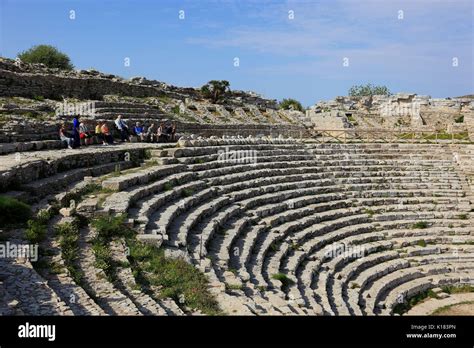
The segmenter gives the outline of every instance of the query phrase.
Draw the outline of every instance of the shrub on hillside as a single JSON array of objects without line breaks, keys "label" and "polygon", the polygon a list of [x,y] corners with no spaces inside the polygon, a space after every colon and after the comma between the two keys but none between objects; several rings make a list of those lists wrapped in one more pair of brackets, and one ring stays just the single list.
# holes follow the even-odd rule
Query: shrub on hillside
[{"label": "shrub on hillside", "polygon": [[69,57],[65,54],[61,52],[56,48],[52,46],[48,45],[37,45],[25,51],[19,53],[18,56],[23,62],[30,63],[41,63],[45,65],[50,68],[56,68],[66,70],[71,70],[74,68],[71,62]]},{"label": "shrub on hillside", "polygon": [[363,96],[384,95],[388,96],[392,94],[391,93],[387,86],[376,86],[369,83],[365,85],[355,85],[350,88],[348,92],[349,96]]},{"label": "shrub on hillside", "polygon": [[206,84],[201,87],[201,92],[204,97],[209,99],[214,103],[216,103],[223,96],[228,92],[230,91],[230,84],[228,81],[224,80],[211,80]]},{"label": "shrub on hillside", "polygon": [[28,205],[13,198],[6,196],[0,196],[0,227],[13,224],[24,223],[30,218],[31,214],[31,209]]},{"label": "shrub on hillside", "polygon": [[292,108],[295,110],[297,110],[303,112],[304,110],[304,109],[301,103],[298,101],[294,99],[289,98],[287,99],[283,99],[280,103],[279,105],[280,109],[289,110]]}]

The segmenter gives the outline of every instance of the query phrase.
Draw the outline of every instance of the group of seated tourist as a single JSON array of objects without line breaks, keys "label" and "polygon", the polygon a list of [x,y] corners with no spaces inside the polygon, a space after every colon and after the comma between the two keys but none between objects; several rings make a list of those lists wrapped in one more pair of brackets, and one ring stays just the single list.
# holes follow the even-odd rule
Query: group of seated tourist
[{"label": "group of seated tourist", "polygon": [[[69,148],[77,148],[82,145],[91,145],[97,142],[102,142],[103,145],[110,145],[114,144],[114,137],[106,121],[96,122],[94,131],[90,130],[85,122],[80,121],[78,117],[74,117],[72,124],[72,133],[67,128],[67,124],[63,123],[60,128],[59,133],[60,140],[66,142]],[[172,142],[176,141],[176,123],[166,124],[161,121],[159,127],[153,122],[148,126],[144,125],[137,121],[131,132],[126,122],[122,118],[120,114],[114,122],[115,127],[120,136],[120,142],[130,142],[132,136],[136,137],[137,141],[146,142]]]},{"label": "group of seated tourist", "polygon": [[176,124],[174,123],[166,125],[162,121],[158,128],[155,123],[151,123],[147,128],[139,123],[141,122],[136,122],[133,132],[141,141],[148,142],[172,142],[176,141]]}]

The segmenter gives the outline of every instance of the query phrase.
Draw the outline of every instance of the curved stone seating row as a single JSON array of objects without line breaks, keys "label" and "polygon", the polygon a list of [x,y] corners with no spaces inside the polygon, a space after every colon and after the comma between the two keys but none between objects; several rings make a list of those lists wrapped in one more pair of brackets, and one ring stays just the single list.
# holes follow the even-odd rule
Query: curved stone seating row
[{"label": "curved stone seating row", "polygon": [[383,302],[378,303],[377,314],[384,315],[392,315],[395,307],[401,303],[404,303],[404,298],[409,298],[418,294],[418,293],[426,291],[440,286],[472,284],[473,277],[472,276],[472,271],[468,272],[449,274],[445,274],[438,276],[430,276],[419,279],[412,280],[407,282],[393,290]]},{"label": "curved stone seating row", "polygon": [[[125,201],[118,211],[128,211],[142,233],[166,235],[165,245],[187,252],[193,263],[204,269],[216,285],[216,292],[238,298],[239,306],[255,314],[272,309],[270,297],[276,296],[274,303],[281,302],[289,307],[278,313],[297,314],[304,312],[334,314],[365,314],[365,309],[360,304],[359,292],[378,279],[377,274],[390,270],[387,275],[410,266],[429,257],[435,258],[456,246],[461,251],[472,242],[470,205],[448,148],[411,145],[395,146],[382,144],[360,145],[304,145],[299,143],[263,144],[255,139],[231,139],[191,140],[185,145],[184,139],[179,149],[163,150],[158,156],[177,159],[180,163],[143,169],[111,180],[115,189],[124,191],[112,194],[104,204],[111,209],[121,200]],[[363,248],[366,254],[362,259],[352,256],[332,259],[325,256],[326,248],[342,243]],[[250,150],[258,147],[256,164],[224,161],[219,156],[225,152]],[[283,273],[291,283],[274,279],[276,273]],[[252,300],[256,289],[264,289],[259,300]],[[232,288],[222,288],[219,284],[233,284]],[[372,314],[378,310],[375,305],[371,310]],[[178,168],[169,173],[167,168]],[[423,221],[419,228],[413,227]]]},{"label": "curved stone seating row", "polygon": [[133,301],[121,292],[105,279],[104,271],[98,272],[95,266],[95,259],[90,242],[93,238],[94,232],[88,228],[83,228],[80,232],[77,264],[83,275],[83,288],[94,297],[97,304],[109,315],[142,315],[139,309]]},{"label": "curved stone seating row", "polygon": [[104,310],[88,295],[84,289],[71,278],[69,272],[65,271],[66,267],[60,246],[55,238],[55,232],[54,227],[58,224],[70,221],[71,218],[55,217],[49,221],[46,239],[41,243],[41,247],[48,251],[48,255],[43,256],[48,264],[53,264],[63,269],[61,273],[52,272],[52,270],[46,268],[40,270],[41,275],[47,282],[48,286],[52,288],[55,292],[68,306],[74,315],[105,315]]},{"label": "curved stone seating row", "polygon": [[124,190],[132,186],[139,185],[143,185],[162,177],[171,175],[182,171],[185,167],[181,165],[172,165],[160,166],[154,166],[150,168],[146,168],[137,172],[126,174],[119,177],[112,178],[102,181],[102,187],[108,189],[119,191]]},{"label": "curved stone seating row", "polygon": [[116,171],[118,167],[122,170],[131,168],[134,164],[129,161],[118,161],[84,168],[74,169],[56,174],[43,179],[40,179],[30,183],[21,186],[21,190],[29,192],[38,198],[41,198],[56,192],[63,190],[68,186],[75,182],[79,182],[87,176],[93,176],[95,177]]},{"label": "curved stone seating row", "polygon": [[[389,289],[391,289],[403,283],[405,284],[419,278],[442,274],[444,276],[448,273],[458,273],[463,270],[470,271],[472,275],[473,264],[469,265],[461,264],[456,267],[450,264],[435,264],[416,268],[412,271],[406,268],[398,270],[376,280],[372,286],[366,291],[364,301],[365,312],[378,314],[385,304],[383,303],[384,293],[387,294]],[[428,289],[426,288],[422,289],[417,289],[416,293]],[[434,287],[438,286],[438,283],[433,279]],[[396,296],[401,294],[395,290]]]},{"label": "curved stone seating row", "polygon": [[[353,301],[348,303],[352,309],[358,309],[359,297],[366,289],[366,288],[371,286],[379,279],[385,275],[390,274],[398,270],[407,269],[412,263],[407,259],[394,258],[391,254],[388,262],[377,264],[369,263],[370,267],[364,267],[364,271],[360,272],[354,279],[354,274],[352,275],[352,279],[346,286],[346,290],[349,297],[353,299]],[[439,246],[432,249],[436,256],[437,256],[442,252]],[[442,262],[446,262],[443,258]],[[384,284],[383,280],[380,284]],[[449,258],[447,262],[451,261]],[[457,258],[451,258],[455,260]]]},{"label": "curved stone seating row", "polygon": [[[143,315],[184,315],[183,311],[171,300],[167,301],[158,300],[139,290],[136,290],[137,284],[134,276],[130,267],[118,267],[117,274],[117,280],[114,284],[121,292],[131,300]],[[123,241],[111,241],[111,253],[114,260],[123,264],[128,262],[126,255],[127,253]]]},{"label": "curved stone seating row", "polygon": [[[337,295],[333,296],[335,300],[339,299],[339,304],[337,307],[337,313],[342,314],[347,314],[357,312],[358,308],[357,301],[358,303],[357,296],[358,289],[366,286],[367,282],[373,281],[375,278],[368,279],[360,276],[359,280],[349,282],[349,280],[358,272],[369,269],[370,270],[365,273],[374,277],[373,269],[372,272],[369,267],[375,266],[374,260],[382,262],[395,259],[400,255],[394,251],[386,251],[379,254],[373,254],[357,260],[361,262],[352,263],[348,263],[333,276],[334,286],[334,291]],[[429,263],[451,262],[460,260],[467,261],[471,260],[473,255],[460,258],[454,257],[450,253],[445,257],[441,257],[436,253],[436,258],[431,257]],[[410,258],[409,263],[404,263],[405,266],[422,263],[427,264],[428,260],[422,260],[426,257],[423,256],[419,257]],[[353,299],[350,303],[351,311],[345,306],[346,304],[340,300],[345,298],[347,303],[347,298]],[[393,261],[395,264],[402,265],[397,261]],[[363,278],[364,282],[356,283]],[[387,269],[390,269],[390,264],[387,264]],[[355,286],[358,288],[354,290]],[[347,291],[351,296],[349,297]]]},{"label": "curved stone seating row", "polygon": [[179,139],[178,144],[180,147],[187,148],[207,147],[211,146],[242,145],[256,145],[271,144],[275,145],[296,144],[300,147],[302,146],[296,139],[288,138],[280,138],[260,137],[262,138],[249,137],[245,138],[241,137],[231,137],[217,138],[219,137],[201,138],[193,139],[189,137],[183,137]]},{"label": "curved stone seating row", "polygon": [[6,155],[1,157],[0,166],[0,190],[4,191],[24,185],[34,185],[35,182],[64,172],[76,170],[81,170],[111,163],[117,163],[121,161],[134,163],[144,157],[145,149],[154,145],[146,144],[125,144],[111,147],[90,147],[75,150],[53,151],[49,150],[20,153]]},{"label": "curved stone seating row", "polygon": [[66,143],[60,140],[39,140],[35,141],[24,142],[4,143],[0,143],[0,155],[15,153],[20,153],[30,151],[34,151],[56,149],[62,149],[67,147]]}]

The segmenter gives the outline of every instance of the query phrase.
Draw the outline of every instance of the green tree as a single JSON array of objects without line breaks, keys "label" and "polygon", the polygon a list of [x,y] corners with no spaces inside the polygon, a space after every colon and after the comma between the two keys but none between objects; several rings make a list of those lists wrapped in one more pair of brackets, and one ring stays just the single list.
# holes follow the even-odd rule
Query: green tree
[{"label": "green tree", "polygon": [[304,110],[304,109],[301,103],[298,101],[294,99],[289,98],[287,99],[283,99],[279,104],[279,108],[282,109],[287,110],[291,109],[291,105],[295,111],[296,110],[303,112]]},{"label": "green tree", "polygon": [[72,70],[74,67],[71,62],[69,57],[65,54],[61,52],[56,48],[52,46],[48,45],[36,45],[25,51],[21,52],[17,55],[23,62],[30,63],[40,63],[44,64],[50,68],[57,68],[67,70]]},{"label": "green tree", "polygon": [[213,103],[215,103],[224,95],[228,92],[230,91],[230,84],[228,81],[224,80],[211,80],[206,84],[201,87],[201,91],[204,97],[212,100]]},{"label": "green tree", "polygon": [[363,96],[384,95],[391,95],[391,93],[389,89],[385,86],[375,86],[369,83],[365,85],[355,85],[350,88],[348,92],[349,96]]}]

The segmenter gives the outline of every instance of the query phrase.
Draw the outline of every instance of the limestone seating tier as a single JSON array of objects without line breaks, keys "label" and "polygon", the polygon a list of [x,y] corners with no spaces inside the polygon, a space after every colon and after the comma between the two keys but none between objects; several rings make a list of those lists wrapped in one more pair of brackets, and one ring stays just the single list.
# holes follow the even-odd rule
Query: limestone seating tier
[{"label": "limestone seating tier", "polygon": [[[181,163],[180,174],[206,180],[193,184],[187,180],[160,194],[164,184],[157,181],[156,190],[141,194],[138,202],[140,221],[145,223],[143,232],[165,234],[165,243],[171,247],[185,249],[196,263],[202,263],[203,256],[208,255],[212,261],[209,270],[219,282],[237,282],[245,291],[260,286],[276,292],[288,300],[296,301],[303,307],[313,306],[317,312],[351,314],[361,314],[360,308],[354,309],[347,305],[329,303],[347,290],[327,274],[323,280],[330,279],[338,289],[335,295],[325,290],[323,296],[315,295],[321,289],[313,286],[315,279],[311,279],[309,284],[299,282],[305,277],[308,260],[318,260],[317,251],[338,241],[357,239],[375,258],[382,250],[416,248],[396,254],[416,257],[422,248],[426,256],[431,247],[415,248],[421,239],[428,244],[471,243],[469,204],[448,150],[442,147],[442,154],[434,153],[427,147],[407,146],[362,146],[351,153],[348,146],[322,146],[318,155],[319,166],[313,166],[312,153],[299,146],[293,146],[272,144],[273,149],[261,147],[262,161],[254,165],[219,161],[219,151],[246,150],[248,146],[234,143],[244,140],[230,140],[221,146],[209,145],[212,140],[161,154],[175,156]],[[280,293],[281,282],[271,278],[274,273],[284,273],[297,284]],[[140,174],[127,183],[127,193],[139,190]],[[421,220],[429,222],[426,229],[412,230],[412,226]],[[398,157],[402,152],[413,155],[408,160]],[[388,260],[382,256],[373,260],[380,261],[381,267]],[[188,197],[181,196],[189,188],[193,194]],[[237,278],[229,270],[236,266]],[[272,248],[274,244],[280,244],[275,252]],[[326,214],[330,225],[323,221]],[[144,179],[148,186],[155,184]],[[323,223],[318,230],[318,220]],[[343,215],[334,214],[339,210]]]},{"label": "limestone seating tier", "polygon": [[[429,146],[417,144],[306,144],[293,139],[275,138],[186,138],[180,140],[176,148],[155,148],[143,167],[129,170],[101,181],[102,187],[114,191],[105,199],[102,208],[106,213],[127,213],[142,240],[161,243],[165,249],[181,253],[208,276],[214,293],[222,307],[240,314],[331,315],[374,315],[392,314],[401,292],[407,299],[431,288],[431,284],[470,284],[474,267],[474,238],[472,207],[465,183],[466,177],[449,145]],[[127,310],[134,314],[173,314],[166,307],[130,290],[125,284],[131,275],[124,269],[122,286],[115,289],[120,304],[116,309],[105,294],[101,308],[108,308],[109,314]],[[240,152],[256,161],[245,162],[221,156]],[[89,292],[102,294],[91,274]],[[81,178],[73,176],[63,184],[72,185]],[[65,186],[50,185],[53,193]],[[36,186],[46,186],[46,180]]]},{"label": "limestone seating tier", "polygon": [[8,154],[12,153],[30,151],[35,151],[49,149],[62,149],[67,147],[65,142],[63,142],[60,140],[37,140],[39,141],[24,142],[2,143],[0,145],[0,155]]}]

